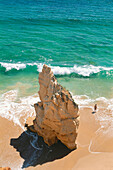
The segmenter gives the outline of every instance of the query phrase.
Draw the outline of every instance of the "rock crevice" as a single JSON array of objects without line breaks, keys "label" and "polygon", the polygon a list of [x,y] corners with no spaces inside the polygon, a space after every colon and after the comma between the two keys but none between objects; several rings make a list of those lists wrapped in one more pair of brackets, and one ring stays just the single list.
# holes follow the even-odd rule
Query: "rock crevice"
[{"label": "rock crevice", "polygon": [[33,123],[34,123],[34,127],[38,134],[38,135],[42,136],[45,142],[49,145],[56,143],[58,139],[59,140],[63,143],[69,148],[72,149],[76,148],[76,140],[79,123],[78,105],[75,103],[69,91],[68,91],[59,84],[56,79],[51,70],[48,66],[44,65],[41,73],[39,73],[39,83],[40,87],[39,91],[39,95],[41,102],[39,102],[34,105],[36,113],[36,118]]}]

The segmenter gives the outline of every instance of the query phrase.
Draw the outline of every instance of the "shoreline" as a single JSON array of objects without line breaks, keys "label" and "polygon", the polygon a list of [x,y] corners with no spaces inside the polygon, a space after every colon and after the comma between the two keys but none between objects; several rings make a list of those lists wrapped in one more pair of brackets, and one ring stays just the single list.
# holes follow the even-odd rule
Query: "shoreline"
[{"label": "shoreline", "polygon": [[[77,150],[75,150],[70,153],[66,156],[61,159],[55,160],[54,161],[45,163],[41,165],[38,165],[34,167],[31,166],[25,169],[31,170],[34,169],[44,170],[43,169],[49,170],[56,169],[64,169],[68,170],[72,169],[73,170],[75,169],[80,170],[85,169],[89,170],[92,169],[92,170],[96,168],[98,170],[105,169],[110,170],[111,167],[113,167],[112,159],[113,157],[113,149],[111,146],[113,140],[111,139],[105,142],[102,146],[98,146],[99,143],[93,143],[93,144],[90,149],[91,149],[91,152],[89,152],[89,145],[91,141],[91,140],[94,136],[96,131],[100,128],[100,121],[96,121],[97,119],[97,115],[103,110],[99,110],[96,114],[92,114],[92,109],[90,108],[81,108],[80,111],[80,117],[81,115],[80,124],[77,140],[78,146]],[[6,119],[0,117],[0,131],[2,132],[0,138],[2,138],[2,142],[0,144],[0,148],[2,148],[1,152],[2,158],[0,164],[0,166],[4,167],[8,166],[11,168],[16,170],[17,163],[20,170],[22,165],[24,161],[24,160],[15,149],[11,146],[10,145],[10,139],[13,138],[18,138],[21,134],[23,131],[18,125],[14,125],[14,123],[13,122]],[[99,142],[100,142],[104,139],[102,138],[101,138]],[[105,145],[106,147],[104,151],[104,149]],[[99,154],[99,150],[100,148],[100,152]]]}]

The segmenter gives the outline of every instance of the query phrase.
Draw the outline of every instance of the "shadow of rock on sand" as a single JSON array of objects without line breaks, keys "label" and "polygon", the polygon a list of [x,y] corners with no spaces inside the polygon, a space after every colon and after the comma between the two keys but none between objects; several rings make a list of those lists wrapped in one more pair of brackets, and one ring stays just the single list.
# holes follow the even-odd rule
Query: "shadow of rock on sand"
[{"label": "shadow of rock on sand", "polygon": [[32,132],[28,130],[24,132],[16,139],[11,139],[10,141],[10,145],[14,147],[19,153],[20,151],[20,156],[25,160],[23,164],[22,168],[26,168],[30,166],[35,166],[39,164],[41,164],[52,161],[58,159],[62,158],[71,152],[72,150],[69,149],[63,144],[59,141],[55,144],[51,146],[49,146],[44,142],[43,138],[39,136],[35,133]]}]

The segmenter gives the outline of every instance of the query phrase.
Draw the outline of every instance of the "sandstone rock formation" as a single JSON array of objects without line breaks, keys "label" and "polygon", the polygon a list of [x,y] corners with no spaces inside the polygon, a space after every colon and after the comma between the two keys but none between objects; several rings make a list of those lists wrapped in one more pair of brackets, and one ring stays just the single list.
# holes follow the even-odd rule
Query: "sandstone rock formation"
[{"label": "sandstone rock formation", "polygon": [[41,102],[39,102],[34,105],[36,113],[36,118],[33,123],[34,123],[34,127],[38,134],[38,135],[42,136],[45,142],[49,145],[56,143],[58,139],[59,140],[63,143],[69,148],[72,149],[76,148],[76,144],[75,142],[77,135],[77,130],[79,125],[79,121],[78,106],[74,101],[69,91],[68,91],[59,84],[58,83],[50,68],[48,66],[44,65],[42,71],[39,75],[39,85],[40,83],[39,95]]}]

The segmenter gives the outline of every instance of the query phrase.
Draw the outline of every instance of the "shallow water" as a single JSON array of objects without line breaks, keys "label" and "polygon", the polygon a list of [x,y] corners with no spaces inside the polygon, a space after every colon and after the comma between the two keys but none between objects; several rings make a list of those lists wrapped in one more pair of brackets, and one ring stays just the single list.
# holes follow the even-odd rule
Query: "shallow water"
[{"label": "shallow water", "polygon": [[[70,90],[75,100],[75,102],[79,104],[82,126],[81,125],[82,132],[86,133],[89,137],[87,138],[83,135],[78,137],[78,145],[83,147],[87,145],[89,153],[108,152],[113,152],[112,144],[113,128],[112,122],[113,110],[113,21],[113,2],[109,0],[96,1],[80,0],[79,2],[76,0],[72,1],[68,0],[47,1],[27,0],[29,1],[21,0],[9,0],[4,1],[0,0],[0,118],[6,118],[5,124],[8,123],[9,131],[13,132],[12,128],[14,124],[16,131],[14,134],[18,136],[20,132],[24,130],[24,124],[28,116],[35,116],[34,108],[31,105],[35,103],[39,100],[38,93],[39,88],[38,79],[39,72],[40,72],[44,63],[50,66],[59,83],[67,89]],[[92,116],[93,107],[96,102],[98,106],[98,112]],[[16,163],[13,165],[13,159],[6,158],[9,159],[8,165],[16,169]],[[5,159],[7,152],[4,152],[4,157],[1,158],[3,162],[0,166],[7,166]],[[7,139],[6,131],[2,127],[2,135],[5,134]],[[22,161],[18,162],[18,167],[21,168]],[[5,138],[1,142],[1,149]],[[7,148],[9,146],[6,141]],[[10,124],[12,124],[11,129]]]},{"label": "shallow water", "polygon": [[[113,152],[112,144],[113,140],[113,120],[112,122],[113,116],[113,99],[107,99],[103,97],[95,98],[97,99],[92,99],[89,97],[85,95],[75,95],[73,97],[75,101],[79,106],[80,120],[80,126],[79,128],[77,140],[78,148],[87,148],[88,152],[92,154],[105,153]],[[34,107],[30,106],[40,100],[37,94],[33,95],[34,96],[20,97],[18,95],[18,91],[14,90],[6,92],[1,96],[0,103],[0,117],[1,124],[0,128],[1,134],[0,146],[1,150],[1,158],[0,165],[3,166],[9,166],[14,169],[20,169],[24,165],[28,167],[31,166],[34,161],[30,162],[30,159],[26,165],[25,161],[23,164],[23,159],[18,154],[10,145],[10,142],[11,138],[18,138],[25,129],[24,126],[24,122],[25,124],[27,118],[30,117],[35,116]],[[33,147],[36,151],[38,147],[38,146],[36,142],[38,138],[33,134],[28,134],[28,136],[30,135],[31,136],[30,143],[30,147]],[[96,113],[92,115],[94,104],[97,103],[98,108]],[[15,164],[13,163],[15,159],[18,159],[18,161],[16,160]],[[3,148],[4,144],[6,146]],[[33,154],[32,156],[32,161],[33,159]],[[13,156],[16,154],[16,157]],[[8,155],[6,154],[9,153]],[[34,159],[35,161],[35,156]]]},{"label": "shallow water", "polygon": [[[72,85],[76,87],[77,94],[90,96],[89,92],[94,94],[92,95],[107,97],[107,92],[109,98],[109,90],[110,92],[113,81],[113,22],[112,24],[113,16],[113,2],[108,0],[102,1],[90,1],[86,0],[84,1],[80,0],[79,3],[77,0],[71,1],[67,0],[49,1],[37,1],[31,0],[27,1],[21,0],[17,1],[13,0],[9,1],[0,1],[0,37],[0,83],[0,90],[10,88],[7,90],[15,90],[11,87],[14,86],[19,82],[23,84],[27,82],[26,86],[29,87],[26,94],[30,91],[32,96],[36,90],[32,90],[37,83],[33,82],[37,79],[38,74],[41,70],[42,66],[44,63],[51,66],[54,73],[57,77],[62,76],[61,83],[66,85],[69,90],[70,86],[69,79]],[[80,82],[78,88],[75,84],[74,77],[77,82]],[[94,84],[93,82],[96,82],[96,88],[93,88]],[[82,86],[84,81],[84,91]],[[95,89],[101,87],[100,89],[96,90]],[[90,86],[89,90],[88,82]]]}]

